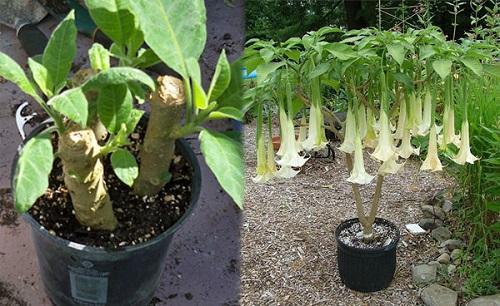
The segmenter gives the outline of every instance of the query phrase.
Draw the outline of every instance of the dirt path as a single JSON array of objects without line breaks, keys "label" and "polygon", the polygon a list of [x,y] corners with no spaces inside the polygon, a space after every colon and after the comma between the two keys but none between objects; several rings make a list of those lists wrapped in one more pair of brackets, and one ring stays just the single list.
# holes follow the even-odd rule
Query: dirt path
[{"label": "dirt path", "polygon": [[[319,159],[309,160],[301,174],[290,180],[278,180],[265,184],[254,184],[250,178],[255,175],[255,124],[245,125],[246,175],[246,206],[242,228],[241,301],[244,305],[420,305],[419,289],[412,285],[411,274],[411,265],[428,261],[439,253],[430,235],[414,237],[403,228],[406,223],[417,223],[422,216],[420,208],[433,194],[449,185],[441,173],[434,174],[418,172],[419,161],[410,159],[399,174],[386,178],[378,216],[391,220],[399,227],[402,236],[397,251],[398,261],[395,279],[388,289],[370,294],[363,294],[348,289],[341,283],[336,266],[336,244],[333,232],[341,221],[356,216],[350,185],[345,180],[347,176],[343,154],[336,149],[337,159],[332,164]],[[364,157],[368,173],[375,173],[376,165],[370,158]],[[374,189],[374,183],[362,190],[365,201]]]}]

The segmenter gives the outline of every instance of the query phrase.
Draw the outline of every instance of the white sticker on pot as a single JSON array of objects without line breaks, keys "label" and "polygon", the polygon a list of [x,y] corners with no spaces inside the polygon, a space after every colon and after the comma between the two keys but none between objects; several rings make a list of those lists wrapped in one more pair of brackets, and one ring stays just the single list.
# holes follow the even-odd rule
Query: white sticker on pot
[{"label": "white sticker on pot", "polygon": [[96,306],[105,305],[107,301],[108,281],[108,273],[105,273],[89,269],[72,267],[68,267],[70,268],[69,274],[70,278],[71,293],[74,300],[79,302],[90,303],[87,305],[94,305]]}]

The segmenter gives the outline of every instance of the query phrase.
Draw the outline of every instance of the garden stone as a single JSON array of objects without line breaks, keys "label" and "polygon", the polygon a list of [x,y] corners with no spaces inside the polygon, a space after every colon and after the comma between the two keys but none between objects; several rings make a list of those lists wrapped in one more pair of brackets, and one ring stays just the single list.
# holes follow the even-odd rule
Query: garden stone
[{"label": "garden stone", "polygon": [[418,225],[427,230],[431,230],[443,225],[443,223],[441,220],[433,218],[422,218],[418,224]]},{"label": "garden stone", "polygon": [[448,253],[444,253],[442,254],[437,258],[437,262],[439,262],[441,264],[449,264],[450,262],[450,255],[446,254]]},{"label": "garden stone", "polygon": [[428,265],[433,265],[437,267],[437,269],[439,269],[441,265],[441,263],[438,263],[440,262],[433,260],[435,261],[432,261],[428,262]]},{"label": "garden stone", "polygon": [[472,300],[467,303],[467,306],[500,306],[500,293],[493,295],[480,297]]},{"label": "garden stone", "polygon": [[432,231],[431,235],[437,242],[441,243],[451,238],[451,232],[446,228],[441,226],[433,230]]},{"label": "garden stone", "polygon": [[442,208],[438,207],[439,206],[426,205],[422,205],[421,209],[426,217],[430,217],[434,216],[442,220],[445,220],[446,216],[445,213]]},{"label": "garden stone", "polygon": [[456,249],[460,249],[464,247],[465,247],[465,243],[461,240],[457,239],[450,239],[445,241],[440,244],[440,247],[445,247],[450,251],[452,251]]},{"label": "garden stone", "polygon": [[447,267],[447,271],[449,275],[451,275],[455,273],[457,267],[456,266],[456,265],[451,264]]},{"label": "garden stone", "polygon": [[448,249],[444,247],[440,248],[438,250],[440,254],[449,253]]},{"label": "garden stone", "polygon": [[412,275],[413,281],[415,285],[423,285],[431,283],[435,281],[436,279],[437,266],[435,265],[423,264],[422,265],[418,265],[413,267],[412,270]]},{"label": "garden stone", "polygon": [[436,284],[432,284],[424,289],[421,294],[421,298],[426,306],[456,306],[458,296],[457,292],[443,286]]},{"label": "garden stone", "polygon": [[453,207],[453,203],[449,200],[445,199],[442,206],[442,210],[447,214],[448,214],[452,211]]}]

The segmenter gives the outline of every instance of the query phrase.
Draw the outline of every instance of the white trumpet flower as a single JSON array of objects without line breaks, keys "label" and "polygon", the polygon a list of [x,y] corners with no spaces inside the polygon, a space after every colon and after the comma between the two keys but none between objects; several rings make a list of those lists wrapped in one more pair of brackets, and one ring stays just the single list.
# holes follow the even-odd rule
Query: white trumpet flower
[{"label": "white trumpet flower", "polygon": [[299,155],[296,144],[295,132],[292,119],[288,115],[284,126],[282,126],[281,146],[283,147],[281,153],[281,159],[276,162],[281,166],[302,167],[308,159]]},{"label": "white trumpet flower", "polygon": [[395,148],[393,143],[394,141],[390,128],[388,116],[386,112],[381,108],[380,117],[380,128],[379,141],[374,151],[371,155],[373,157],[380,161],[385,162],[395,154]]},{"label": "white trumpet flower", "polygon": [[422,164],[420,168],[420,170],[431,170],[432,172],[437,171],[441,171],[442,169],[442,165],[439,159],[437,150],[437,146],[436,127],[433,123],[429,133],[429,141],[427,157],[426,158]]},{"label": "white trumpet flower", "polygon": [[306,140],[302,142],[302,148],[307,151],[311,151],[312,150],[317,151],[322,149],[326,147],[327,142],[324,129],[324,121],[322,112],[320,106],[316,105],[313,103],[310,108],[309,126],[308,131],[308,135]]},{"label": "white trumpet flower", "polygon": [[412,127],[412,132],[415,136],[418,132],[418,128],[422,123],[423,119],[422,118],[422,101],[420,96],[416,96],[413,93],[412,98],[412,106],[411,104],[412,110],[412,124],[411,129]]},{"label": "white trumpet flower", "polygon": [[432,105],[432,98],[431,94],[429,90],[427,90],[424,99],[423,114],[423,118],[421,123],[418,127],[418,131],[417,134],[423,136],[425,136],[429,131],[431,125]]},{"label": "white trumpet flower", "polygon": [[467,162],[468,163],[473,164],[478,158],[473,155],[470,151],[469,134],[469,125],[467,120],[463,120],[461,130],[461,134],[462,138],[461,145],[459,151],[453,160],[455,162],[458,164],[463,165]]},{"label": "white trumpet flower", "polygon": [[366,135],[363,140],[363,142],[364,146],[370,148],[375,149],[377,145],[378,141],[377,138],[377,134],[375,130],[375,126],[376,122],[373,112],[369,106],[366,111],[367,121],[367,130]]},{"label": "white trumpet flower", "polygon": [[452,143],[459,147],[460,145],[460,135],[455,135],[455,126],[454,113],[454,109],[453,105],[445,105],[443,117],[443,134],[439,138],[439,142],[440,148],[444,150],[448,144]]},{"label": "white trumpet flower", "polygon": [[285,131],[287,124],[287,116],[284,109],[285,108],[279,107],[279,112],[280,132],[281,136],[280,141],[280,146],[277,152],[276,151],[276,155],[281,156],[283,155],[284,149],[284,145],[285,145],[283,140],[284,140]]},{"label": "white trumpet flower", "polygon": [[366,171],[364,166],[364,162],[362,146],[361,140],[359,132],[356,132],[355,143],[354,158],[353,167],[349,177],[346,181],[357,184],[369,184],[373,180],[374,176],[369,175]]},{"label": "white trumpet flower", "polygon": [[406,110],[406,101],[403,99],[400,104],[399,116],[398,119],[396,132],[394,134],[394,138],[397,139],[402,139],[403,137],[404,131],[406,124],[407,119]]},{"label": "white trumpet flower", "polygon": [[[264,183],[268,181],[275,175],[276,169],[274,162],[274,152],[272,144],[272,140],[268,145],[268,152],[266,157],[266,155],[264,138],[263,135],[259,135],[257,143],[257,162],[256,177],[251,179],[256,183]],[[271,151],[271,156],[269,155],[269,151]],[[275,167],[269,167],[273,165]]]},{"label": "white trumpet flower", "polygon": [[367,129],[366,114],[365,106],[361,103],[360,104],[358,107],[358,117],[357,117],[359,122],[358,123],[358,129],[360,134],[360,138],[363,139],[364,139],[367,133]]},{"label": "white trumpet flower", "polygon": [[276,176],[280,177],[281,178],[286,178],[284,179],[295,177],[300,171],[292,169],[292,167],[288,166],[281,166],[279,170],[277,171]]},{"label": "white trumpet flower", "polygon": [[396,151],[402,158],[406,159],[410,157],[413,154],[418,156],[420,152],[420,148],[414,148],[411,144],[411,139],[410,130],[406,128],[403,133],[403,138],[400,147],[398,147]]},{"label": "white trumpet flower", "polygon": [[395,154],[386,161],[382,163],[378,170],[378,174],[384,176],[390,174],[395,174],[403,167],[404,163],[397,163],[398,156],[399,155]]},{"label": "white trumpet flower", "polygon": [[345,124],[344,129],[344,140],[339,149],[340,150],[346,153],[350,154],[354,152],[355,143],[356,127],[356,122],[354,113],[351,107],[349,107],[347,112]]}]

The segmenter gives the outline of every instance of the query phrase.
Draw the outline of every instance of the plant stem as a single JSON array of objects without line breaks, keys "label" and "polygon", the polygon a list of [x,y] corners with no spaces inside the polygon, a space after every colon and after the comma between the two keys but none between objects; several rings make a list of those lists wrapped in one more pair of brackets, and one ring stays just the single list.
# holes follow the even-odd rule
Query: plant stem
[{"label": "plant stem", "polygon": [[162,76],[158,78],[158,86],[156,91],[152,94],[151,103],[151,111],[143,146],[141,148],[139,157],[141,161],[139,175],[134,184],[134,189],[135,193],[142,196],[147,195],[153,195],[158,193],[169,179],[169,170],[175,147],[175,131],[179,130],[185,101],[183,82],[175,77],[169,76]]},{"label": "plant stem", "polygon": [[104,179],[104,167],[99,157],[100,147],[97,142],[94,132],[89,128],[81,130],[76,125],[72,125],[64,134],[60,135],[59,142],[59,155],[62,160],[65,184],[69,191],[77,220],[83,225],[99,230],[114,230],[118,223],[112,209],[112,203],[108,194]]},{"label": "plant stem", "polygon": [[[369,235],[371,232],[371,226],[368,226],[368,221],[365,215],[360,192],[358,184],[351,184],[354,196],[357,214],[359,221],[363,227],[363,231],[365,235]],[[350,154],[346,154],[346,161],[348,172],[351,172],[353,165],[352,155]]]}]

